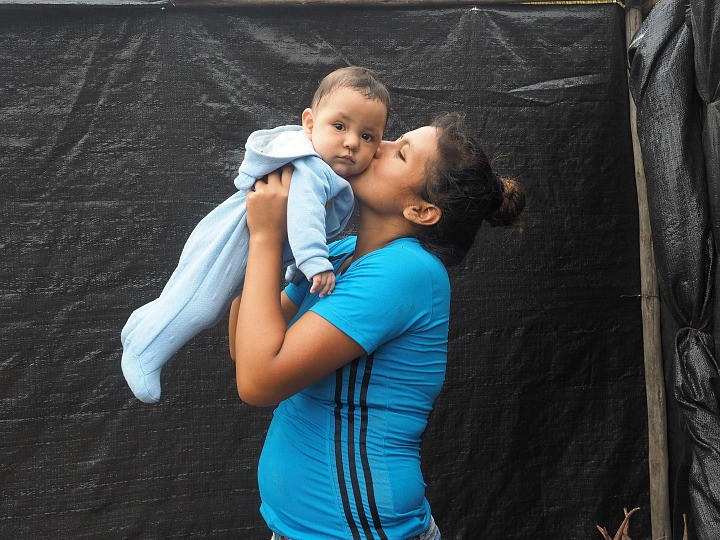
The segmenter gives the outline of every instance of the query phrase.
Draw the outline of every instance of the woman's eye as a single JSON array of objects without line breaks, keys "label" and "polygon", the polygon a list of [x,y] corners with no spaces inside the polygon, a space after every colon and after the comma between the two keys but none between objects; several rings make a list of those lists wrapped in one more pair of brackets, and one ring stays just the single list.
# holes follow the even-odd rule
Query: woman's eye
[{"label": "woman's eye", "polygon": [[363,134],[362,137],[363,140],[367,142],[371,142],[375,139],[374,138],[372,135],[368,134]]},{"label": "woman's eye", "polygon": [[344,130],[344,125],[338,122],[334,123],[333,122],[333,126],[336,130],[340,131]]}]

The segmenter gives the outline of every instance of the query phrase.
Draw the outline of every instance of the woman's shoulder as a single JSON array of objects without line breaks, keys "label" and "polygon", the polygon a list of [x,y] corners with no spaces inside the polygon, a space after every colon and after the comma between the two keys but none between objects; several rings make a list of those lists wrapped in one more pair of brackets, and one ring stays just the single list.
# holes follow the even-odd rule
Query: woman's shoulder
[{"label": "woman's shoulder", "polygon": [[414,238],[400,238],[383,247],[364,256],[354,263],[357,271],[366,275],[374,275],[378,277],[391,276],[395,285],[399,287],[403,284],[411,289],[426,287],[430,282],[434,284],[433,288],[449,286],[449,280],[446,269],[438,258],[423,248],[419,241]]},{"label": "woman's shoulder", "polygon": [[415,238],[401,238],[394,241],[384,248],[375,252],[377,257],[381,257],[394,266],[406,269],[408,272],[415,273],[420,270],[434,274],[447,275],[445,268],[439,258],[425,249],[421,244],[419,240]]},{"label": "woman's shoulder", "polygon": [[[351,275],[374,275],[378,277],[389,274],[406,276],[406,281],[424,281],[428,279],[444,283],[449,281],[446,269],[438,257],[423,248],[419,240],[415,238],[405,237],[395,240],[386,246],[367,254],[353,262],[347,273]],[[357,238],[352,234],[329,244],[329,258],[332,262],[346,257],[354,252]]]}]

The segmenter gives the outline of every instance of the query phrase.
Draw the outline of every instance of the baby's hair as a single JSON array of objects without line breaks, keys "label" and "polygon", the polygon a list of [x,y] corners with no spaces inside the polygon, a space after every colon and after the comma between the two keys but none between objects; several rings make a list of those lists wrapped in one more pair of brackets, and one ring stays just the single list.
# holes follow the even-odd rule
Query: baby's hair
[{"label": "baby's hair", "polygon": [[366,98],[375,101],[379,101],[384,105],[389,117],[390,105],[390,95],[388,89],[380,80],[377,74],[373,71],[367,68],[358,66],[350,66],[338,69],[330,73],[322,79],[312,99],[311,108],[315,110],[319,107],[323,99],[336,90],[343,88],[349,88],[358,92]]},{"label": "baby's hair", "polygon": [[431,125],[438,129],[438,155],[427,167],[426,178],[419,194],[424,200],[433,204],[441,210],[442,216],[435,225],[418,228],[418,236],[425,248],[437,255],[447,267],[459,264],[472,245],[483,219],[493,226],[513,227],[521,231],[522,222],[519,216],[525,205],[525,194],[518,181],[508,178],[502,178],[493,171],[490,160],[464,124],[464,117],[457,113],[443,113],[435,118]]}]

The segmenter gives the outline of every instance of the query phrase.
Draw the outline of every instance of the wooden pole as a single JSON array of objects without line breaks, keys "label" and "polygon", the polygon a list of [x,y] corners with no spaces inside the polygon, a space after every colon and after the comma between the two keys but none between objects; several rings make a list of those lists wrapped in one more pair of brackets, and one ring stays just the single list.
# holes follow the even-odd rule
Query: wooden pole
[{"label": "wooden pole", "polygon": [[[647,197],[647,188],[641,150],[637,133],[637,123],[635,103],[630,95],[630,116],[634,153],[635,175],[638,201],[641,280],[641,306],[643,325],[644,360],[648,417],[648,450],[652,540],[671,540],[672,534],[670,519],[669,499],[666,403],[660,331],[660,305],[655,267],[651,229]],[[626,13],[626,40],[628,44],[642,23],[642,11],[637,8],[629,8]]]}]

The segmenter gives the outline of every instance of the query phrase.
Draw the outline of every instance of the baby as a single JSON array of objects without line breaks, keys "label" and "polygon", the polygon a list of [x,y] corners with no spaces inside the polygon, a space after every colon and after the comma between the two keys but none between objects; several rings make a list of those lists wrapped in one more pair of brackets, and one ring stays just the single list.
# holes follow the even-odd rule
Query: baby
[{"label": "baby", "polygon": [[313,282],[311,292],[324,296],[334,290],[335,278],[328,256],[327,241],[341,232],[349,220],[353,205],[352,191],[345,178],[363,172],[370,163],[380,143],[389,113],[389,92],[374,72],[366,68],[352,66],[333,71],[322,80],[309,107],[302,112],[302,126],[284,126],[252,133],[246,143],[246,154],[234,183],[238,191],[200,221],[186,242],[177,267],[158,298],[134,311],[120,333],[124,349],[121,365],[125,379],[136,397],[145,403],[156,403],[160,396],[160,370],[173,354],[199,332],[218,323],[232,301],[241,291],[246,269],[249,235],[246,223],[246,193],[259,178],[291,162],[295,169],[288,197],[288,241],[283,256],[287,279],[298,279],[300,273]]}]

